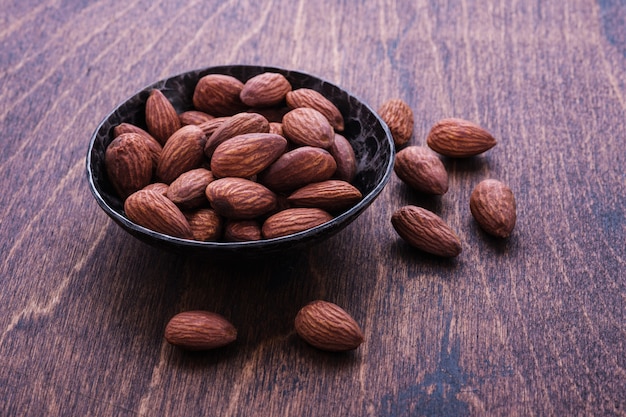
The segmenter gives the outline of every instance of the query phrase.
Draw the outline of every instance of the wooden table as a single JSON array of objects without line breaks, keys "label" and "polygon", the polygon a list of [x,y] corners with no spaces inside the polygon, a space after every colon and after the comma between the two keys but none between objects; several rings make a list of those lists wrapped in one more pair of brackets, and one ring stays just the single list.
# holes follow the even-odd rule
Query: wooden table
[{"label": "wooden table", "polygon": [[[622,0],[520,1],[261,1],[48,1],[2,3],[0,15],[0,249],[0,416],[245,416],[626,415],[626,141],[626,7]],[[451,190],[442,197],[425,197],[411,191],[394,176],[379,197],[357,221],[329,240],[294,255],[256,262],[222,262],[167,253],[131,238],[101,211],[90,194],[84,172],[88,139],[107,111],[139,89],[155,80],[192,69],[222,64],[261,64],[307,71],[342,86],[374,107],[395,96],[406,100],[415,112],[414,145],[424,144],[427,132],[438,119],[454,116],[472,120],[490,130],[500,143],[480,158],[447,162]],[[296,336],[292,321],[301,307],[315,298],[335,302],[350,312],[363,329],[367,341],[349,354],[330,354],[313,349]],[[446,260],[423,254],[401,242],[389,223],[392,212],[406,204],[422,205],[441,215],[460,236],[464,250],[456,260]],[[205,309],[225,315],[240,331],[236,343],[224,349],[188,354],[171,346],[163,339],[164,326],[175,313],[191,309]],[[480,180],[492,177],[506,182],[516,194],[519,218],[513,236],[505,242],[487,237],[474,222],[467,207],[471,190]]]}]

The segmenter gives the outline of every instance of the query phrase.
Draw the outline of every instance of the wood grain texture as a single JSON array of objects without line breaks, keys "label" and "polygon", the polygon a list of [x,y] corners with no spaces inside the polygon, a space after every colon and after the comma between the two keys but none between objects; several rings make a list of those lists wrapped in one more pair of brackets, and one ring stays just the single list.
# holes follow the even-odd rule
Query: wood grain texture
[{"label": "wood grain texture", "polygon": [[[121,416],[270,416],[626,415],[626,151],[626,7],[621,0],[382,1],[216,1],[182,0],[178,2],[47,0],[2,3],[0,14],[0,271],[0,415]],[[402,98],[415,110],[414,144],[424,144],[428,129],[442,117],[462,117],[484,126],[500,141],[484,156],[461,161],[445,160],[451,189],[443,197],[424,197],[411,191],[394,176],[382,194],[356,222],[330,240],[290,257],[255,263],[228,263],[164,253],[130,238],[100,210],[88,191],[84,167],[88,139],[99,122],[115,105],[145,85],[166,76],[201,67],[235,63],[270,65],[307,71],[342,86],[376,108],[389,98]],[[355,352],[337,355],[316,351],[297,338],[292,323],[299,308],[313,299],[331,300],[349,312],[363,328],[366,342]],[[463,242],[463,253],[455,260],[442,260],[415,251],[399,240],[390,223],[391,214],[405,203],[419,205],[437,213],[455,229]],[[166,323],[176,312],[202,308],[225,315],[240,331],[236,344],[210,353],[184,353],[168,345],[162,336]],[[490,177],[502,180],[515,192],[519,218],[511,239],[501,242],[481,232],[469,213],[469,196],[476,183]]]}]

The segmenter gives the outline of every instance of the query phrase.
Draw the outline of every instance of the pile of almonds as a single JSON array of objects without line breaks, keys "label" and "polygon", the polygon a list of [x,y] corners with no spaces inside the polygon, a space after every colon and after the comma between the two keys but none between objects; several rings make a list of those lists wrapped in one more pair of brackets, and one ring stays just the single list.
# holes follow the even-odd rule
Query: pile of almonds
[{"label": "pile of almonds", "polygon": [[[495,146],[497,142],[491,134],[481,127],[469,121],[456,118],[447,118],[439,121],[431,129],[426,140],[427,146],[406,146],[397,152],[394,170],[399,179],[417,192],[432,195],[444,195],[448,190],[448,174],[438,154],[451,158],[466,158],[481,154]],[[457,257],[462,251],[461,240],[446,222],[436,214],[423,208],[411,205],[407,205],[394,212],[390,221],[398,235],[410,245],[428,253],[444,257]],[[488,179],[479,183],[472,192],[470,198],[470,212],[479,225],[486,233],[501,238],[509,237],[516,223],[516,202],[511,189],[500,181],[493,179]],[[384,103],[379,109],[379,114],[389,127],[397,149],[407,144],[411,137],[414,125],[413,111],[402,99],[393,99]]]},{"label": "pile of almonds", "polygon": [[343,136],[344,122],[342,114],[334,104],[317,91],[305,88],[294,89],[281,73],[264,72],[243,82],[229,75],[210,74],[199,79],[193,94],[194,109],[179,114],[165,95],[157,89],[151,91],[145,106],[145,129],[127,122],[114,127],[114,139],[106,149],[105,160],[107,174],[116,192],[124,202],[124,211],[130,220],[151,230],[179,238],[203,241],[246,241],[276,238],[303,231],[329,221],[337,214],[350,208],[362,199],[362,194],[352,183],[356,173],[356,158],[350,142]]}]

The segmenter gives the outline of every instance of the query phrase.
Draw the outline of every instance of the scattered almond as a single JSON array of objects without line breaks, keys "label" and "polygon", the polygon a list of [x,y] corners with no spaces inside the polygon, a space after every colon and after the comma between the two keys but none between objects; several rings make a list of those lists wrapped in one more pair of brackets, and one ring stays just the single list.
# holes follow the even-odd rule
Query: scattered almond
[{"label": "scattered almond", "polygon": [[233,325],[224,317],[216,313],[205,311],[195,310],[197,311],[188,311],[180,313],[171,318],[165,329],[165,339],[171,344],[186,350],[196,351],[213,349],[227,345],[235,341],[237,336],[237,331]]},{"label": "scattered almond", "polygon": [[494,137],[486,130],[474,123],[466,120],[455,118],[447,118],[439,121],[432,127],[427,137],[427,145],[436,152],[449,157],[458,158],[462,158],[474,156],[482,153],[494,147],[497,143]]},{"label": "scattered almond", "polygon": [[471,194],[470,201],[470,209],[474,218],[485,232],[491,235],[502,238],[506,238],[510,236],[515,226],[516,220],[516,203],[514,195],[511,189],[503,183],[494,179],[488,179],[482,181],[476,186]]},{"label": "scattered almond", "polygon": [[448,175],[444,165],[437,155],[428,148],[421,146],[408,146],[401,150],[396,155],[396,159],[394,165],[394,171],[398,177],[409,186],[417,191],[429,194],[441,195],[446,193],[448,189]]},{"label": "scattered almond", "polygon": [[412,109],[406,102],[401,99],[390,99],[382,104],[378,110],[378,113],[382,120],[386,123],[390,130],[395,146],[400,147],[408,143],[413,135],[414,125],[414,117]]}]

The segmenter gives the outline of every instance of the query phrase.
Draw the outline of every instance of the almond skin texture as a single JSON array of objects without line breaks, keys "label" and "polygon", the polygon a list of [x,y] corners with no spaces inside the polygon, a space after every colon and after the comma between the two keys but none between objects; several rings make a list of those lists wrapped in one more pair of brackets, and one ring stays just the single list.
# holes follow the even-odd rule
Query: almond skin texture
[{"label": "almond skin texture", "polygon": [[331,212],[341,211],[351,207],[362,199],[362,193],[355,187],[346,181],[338,180],[328,180],[326,181],[309,184],[293,192],[286,200],[294,207],[316,207]]},{"label": "almond skin texture", "polygon": [[146,102],[145,109],[145,119],[148,131],[161,145],[164,145],[170,136],[182,126],[177,113],[170,101],[165,96],[161,91],[154,89],[151,92]]},{"label": "almond skin texture", "polygon": [[108,146],[105,152],[105,163],[107,175],[117,193],[123,200],[131,194],[141,189],[150,183],[153,170],[153,163],[149,149],[141,135],[136,133],[124,133],[115,138]]},{"label": "almond skin texture", "polygon": [[230,116],[246,110],[247,106],[241,102],[240,95],[244,85],[241,81],[229,75],[215,74],[210,74],[201,78],[196,85],[193,96],[193,102],[195,109],[217,117],[222,116]]},{"label": "almond skin texture", "polygon": [[342,132],[344,129],[344,119],[338,108],[329,100],[316,90],[305,88],[300,88],[287,93],[286,98],[287,105],[292,109],[303,107],[313,108],[325,116],[335,131]]},{"label": "almond skin texture", "polygon": [[223,219],[214,210],[207,208],[203,208],[184,213],[187,220],[190,226],[194,240],[203,241],[217,241],[221,236],[223,225]]},{"label": "almond skin texture", "polygon": [[224,231],[224,240],[228,242],[254,241],[262,239],[261,228],[260,224],[255,220],[227,220]]},{"label": "almond skin texture", "polygon": [[192,125],[188,125],[181,128],[174,133],[163,148],[156,173],[158,178],[168,184],[185,172],[200,167],[204,158],[204,148],[206,141],[206,137],[203,132],[198,126]]},{"label": "almond skin texture", "polygon": [[169,185],[164,183],[156,182],[148,185],[143,188],[143,190],[147,190],[154,191],[163,195],[167,197],[167,192],[169,188]]},{"label": "almond skin texture", "polygon": [[207,157],[211,158],[216,148],[225,141],[236,136],[249,133],[269,133],[269,122],[262,115],[255,113],[244,113],[234,115],[223,122],[207,140],[204,151]]},{"label": "almond skin texture", "polygon": [[516,203],[514,195],[511,189],[503,183],[494,179],[488,179],[479,183],[474,189],[470,197],[470,209],[474,218],[485,232],[491,235],[501,238],[506,238],[510,236],[515,226],[516,220]]},{"label": "almond skin texture", "polygon": [[295,109],[285,114],[282,121],[283,131],[286,137],[291,141],[297,145],[318,147],[326,149],[330,148],[334,142],[335,134],[332,127],[324,115],[314,109],[304,107]]},{"label": "almond skin texture", "polygon": [[241,101],[245,104],[251,107],[268,107],[277,105],[283,102],[287,93],[292,89],[291,84],[282,74],[269,72],[266,72],[250,78],[245,84],[240,94]]},{"label": "almond skin texture", "polygon": [[315,147],[304,146],[285,153],[278,158],[275,162],[259,175],[259,181],[271,189],[278,192],[294,190],[310,183],[324,181],[331,178],[337,167],[337,165],[332,155],[323,149]]},{"label": "almond skin texture", "polygon": [[497,143],[494,137],[487,131],[476,124],[466,120],[455,118],[447,118],[439,121],[432,127],[427,137],[427,145],[436,152],[449,157],[456,158],[462,158],[474,156],[482,153],[494,147]]},{"label": "almond skin texture", "polygon": [[235,341],[237,337],[237,331],[233,325],[221,315],[212,312],[196,310],[179,313],[170,319],[165,329],[165,338],[170,344],[186,350],[196,351],[213,349],[227,345]]},{"label": "almond skin texture", "polygon": [[394,171],[400,179],[416,191],[429,194],[442,195],[448,191],[448,175],[444,165],[437,155],[428,148],[421,146],[410,146],[401,150],[397,153],[394,165]]},{"label": "almond skin texture", "polygon": [[363,343],[364,337],[362,332],[359,326],[356,322],[345,310],[333,303],[321,300],[317,300],[310,303],[302,308],[297,314],[295,320],[295,329],[298,335],[309,344],[321,350],[338,352],[353,350],[357,348]]},{"label": "almond skin texture", "polygon": [[162,147],[160,143],[155,139],[146,131],[136,126],[129,123],[122,123],[114,128],[114,136],[116,137],[124,133],[135,133],[140,135],[149,149],[152,161],[153,161],[153,170],[155,170],[159,160]]},{"label": "almond skin texture", "polygon": [[184,209],[190,209],[199,207],[208,203],[205,193],[206,188],[209,183],[214,180],[213,174],[208,170],[204,168],[197,168],[186,172],[180,175],[177,179],[172,182],[168,188],[166,196],[177,205]]},{"label": "almond skin texture", "polygon": [[400,99],[391,99],[382,104],[378,111],[379,116],[380,116],[390,129],[395,146],[400,147],[408,143],[412,136],[414,128],[414,117],[413,112],[409,105],[404,101]]},{"label": "almond skin texture", "polygon": [[262,227],[262,233],[263,237],[269,239],[285,236],[310,229],[332,220],[333,217],[325,211],[317,208],[291,208],[279,212],[267,218]]},{"label": "almond skin texture", "polygon": [[287,146],[287,140],[281,136],[268,133],[251,133],[249,134],[239,135],[224,142],[216,148],[211,159],[211,170],[216,177],[238,177],[247,178],[257,174],[264,170],[280,157],[284,152]]},{"label": "almond skin texture", "polygon": [[425,252],[439,256],[446,257],[455,257],[459,255],[462,249],[460,240],[451,228],[437,215],[423,208],[414,206],[404,206],[397,210],[392,216],[391,221],[394,228],[400,237],[412,246]]},{"label": "almond skin texture", "polygon": [[349,141],[343,136],[339,134],[335,134],[334,144],[329,149],[329,151],[336,161],[337,167],[334,177],[348,182],[352,182],[357,173],[357,166],[355,153],[353,148]]},{"label": "almond skin texture", "polygon": [[200,111],[194,110],[190,110],[179,114],[179,119],[182,125],[187,125],[191,124],[198,125],[214,119],[215,117],[206,113]]},{"label": "almond skin texture", "polygon": [[161,193],[149,190],[140,190],[130,195],[125,201],[124,208],[126,214],[130,220],[153,231],[185,239],[192,239],[193,237],[190,226],[184,215],[176,205]]},{"label": "almond skin texture", "polygon": [[262,185],[244,178],[229,177],[215,180],[206,187],[206,195],[213,209],[219,214],[230,219],[252,219],[265,214],[275,209],[277,205],[277,198],[274,193]]},{"label": "almond skin texture", "polygon": [[225,116],[221,117],[217,117],[197,125],[203,132],[207,137],[207,138],[211,136],[222,124],[230,118],[230,116]]}]

